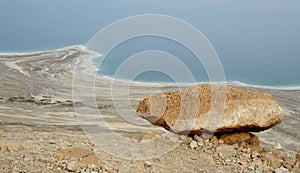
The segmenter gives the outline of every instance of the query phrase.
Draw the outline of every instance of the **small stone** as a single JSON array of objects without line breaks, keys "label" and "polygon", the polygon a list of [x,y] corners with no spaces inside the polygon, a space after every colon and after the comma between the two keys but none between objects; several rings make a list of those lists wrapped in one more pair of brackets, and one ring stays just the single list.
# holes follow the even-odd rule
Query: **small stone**
[{"label": "small stone", "polygon": [[224,140],[224,143],[227,144],[231,145],[233,144],[242,142],[250,139],[250,134],[245,132],[241,132],[237,133],[225,134],[221,135],[220,139]]},{"label": "small stone", "polygon": [[247,165],[247,161],[245,160],[240,160],[238,163],[241,165]]},{"label": "small stone", "polygon": [[296,156],[296,160],[300,162],[300,153],[297,153]]},{"label": "small stone", "polygon": [[152,165],[149,161],[145,161],[144,164],[145,167],[150,167]]},{"label": "small stone", "polygon": [[3,153],[8,151],[8,147],[6,146],[0,146],[0,151]]},{"label": "small stone", "polygon": [[236,143],[231,146],[235,149],[238,149],[239,148],[238,143]]},{"label": "small stone", "polygon": [[247,159],[251,158],[251,154],[247,153],[243,153],[242,156]]},{"label": "small stone", "polygon": [[198,145],[196,141],[194,140],[192,140],[189,145],[191,149],[193,149],[197,147]]},{"label": "small stone", "polygon": [[224,159],[224,158],[231,157],[236,155],[236,151],[235,150],[232,146],[223,144],[221,146],[220,144],[217,148],[216,146],[216,152],[219,153],[219,156]]},{"label": "small stone", "polygon": [[282,145],[278,142],[277,142],[274,147],[275,149],[279,150],[283,149]]},{"label": "small stone", "polygon": [[13,143],[9,143],[8,145],[7,143],[7,147],[9,151],[14,153],[22,151],[24,148],[22,145]]},{"label": "small stone", "polygon": [[70,148],[62,150],[61,149],[59,156],[61,157],[59,158],[63,158],[68,157],[66,158],[80,159],[89,155],[93,154],[93,152],[87,149],[78,147],[72,147],[74,148]]},{"label": "small stone", "polygon": [[202,142],[203,140],[200,136],[196,135],[194,135],[194,140],[198,142]]},{"label": "small stone", "polygon": [[207,142],[209,143],[205,143],[205,145],[207,149],[211,149],[213,147],[213,143]]},{"label": "small stone", "polygon": [[289,170],[290,172],[293,168],[292,165],[289,164],[285,162],[282,163],[282,164],[284,167],[285,168]]},{"label": "small stone", "polygon": [[256,151],[252,151],[251,154],[251,158],[253,159],[261,156],[260,153],[259,153]]},{"label": "small stone", "polygon": [[260,143],[260,142],[259,138],[255,135],[251,133],[249,133],[250,135],[250,139],[246,141],[248,144],[253,145],[259,145]]},{"label": "small stone", "polygon": [[253,172],[255,170],[254,166],[249,166],[247,167],[248,171]]},{"label": "small stone", "polygon": [[77,168],[77,162],[75,161],[71,161],[71,162],[67,164],[67,169],[70,171],[75,171]]},{"label": "small stone", "polygon": [[248,145],[247,144],[244,140],[243,142],[242,142],[238,144],[240,148],[242,148]]},{"label": "small stone", "polygon": [[259,168],[262,168],[263,162],[259,159],[257,159],[253,161],[254,165]]},{"label": "small stone", "polygon": [[186,137],[184,141],[187,145],[188,144],[194,139],[190,137]]},{"label": "small stone", "polygon": [[197,143],[199,147],[203,147],[204,146],[204,142],[199,142]]},{"label": "small stone", "polygon": [[228,158],[224,160],[226,161],[224,162],[232,162],[232,160]]},{"label": "small stone", "polygon": [[183,135],[180,135],[179,138],[179,140],[184,141],[186,140],[187,136]]},{"label": "small stone", "polygon": [[212,136],[210,139],[210,142],[214,145],[218,145],[218,140],[216,136]]},{"label": "small stone", "polygon": [[4,132],[4,133],[8,132],[7,129],[0,127],[0,132]]},{"label": "small stone", "polygon": [[203,132],[202,134],[201,132],[201,137],[204,141],[209,140],[212,136],[212,134],[210,133]]},{"label": "small stone", "polygon": [[80,163],[88,165],[86,164],[89,164],[91,165],[92,164],[103,168],[105,164],[104,163],[101,159],[100,161],[100,158],[94,154],[90,155],[87,155],[89,156],[83,158],[83,159],[80,160]]},{"label": "small stone", "polygon": [[287,164],[293,166],[296,162],[297,161],[292,159],[286,158],[284,158],[284,162],[282,163]]},{"label": "small stone", "polygon": [[275,173],[290,173],[290,171],[285,168],[281,166],[281,167],[275,170]]},{"label": "small stone", "polygon": [[292,172],[295,173],[300,173],[300,162],[296,163],[293,167],[293,168]]},{"label": "small stone", "polygon": [[270,166],[274,169],[280,168],[281,164],[281,163],[279,158],[271,158],[270,162]]},{"label": "small stone", "polygon": [[224,140],[223,139],[219,139],[218,143],[220,144],[224,144]]},{"label": "small stone", "polygon": [[56,144],[56,142],[52,140],[51,141],[50,139],[49,144]]}]

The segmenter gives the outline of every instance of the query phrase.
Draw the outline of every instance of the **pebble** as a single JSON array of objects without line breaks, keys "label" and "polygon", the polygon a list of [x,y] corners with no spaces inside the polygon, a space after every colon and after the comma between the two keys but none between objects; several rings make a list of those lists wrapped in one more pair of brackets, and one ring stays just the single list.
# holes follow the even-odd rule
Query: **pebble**
[{"label": "pebble", "polygon": [[223,139],[219,139],[218,143],[220,144],[224,144],[224,140]]},{"label": "pebble", "polygon": [[150,167],[151,165],[152,164],[148,161],[145,161],[144,164],[145,167]]},{"label": "pebble", "polygon": [[196,141],[194,140],[192,140],[189,145],[191,149],[193,149],[197,147],[198,147],[198,145]]},{"label": "pebble", "polygon": [[8,147],[6,146],[0,146],[1,150],[0,148],[1,153],[2,151],[3,153],[8,151]]},{"label": "pebble", "polygon": [[67,168],[69,171],[75,171],[77,168],[77,162],[75,161],[70,161],[72,162],[68,163]]},{"label": "pebble", "polygon": [[25,149],[24,148],[22,145],[14,143],[10,143],[8,144],[7,145],[8,149],[11,153],[12,152],[16,153],[21,151]]},{"label": "pebble", "polygon": [[184,141],[186,140],[187,136],[183,135],[180,135],[179,138],[179,140]]},{"label": "pebble", "polygon": [[296,160],[299,161],[300,161],[300,153],[297,153],[296,156]]},{"label": "pebble", "polygon": [[213,147],[213,143],[207,142],[209,143],[205,143],[205,146],[209,149],[211,149]]},{"label": "pebble", "polygon": [[188,137],[186,137],[184,141],[189,144],[193,139],[194,138]]},{"label": "pebble", "polygon": [[216,136],[212,136],[210,139],[210,142],[214,145],[218,145],[218,140]]},{"label": "pebble", "polygon": [[258,152],[254,151],[252,151],[251,154],[251,158],[253,159],[261,156]]},{"label": "pebble", "polygon": [[224,159],[224,158],[229,157],[235,156],[236,154],[236,152],[234,148],[230,145],[221,144],[223,145],[219,145],[216,149],[216,152],[218,152],[220,157]]},{"label": "pebble", "polygon": [[277,169],[276,168],[275,173],[290,173],[290,171],[283,167],[281,167]]},{"label": "pebble", "polygon": [[270,166],[274,169],[276,169],[280,167],[281,165],[280,159],[278,158],[271,158],[270,162]]},{"label": "pebble", "polygon": [[198,142],[198,146],[201,147],[205,146],[204,145],[204,143],[202,142]]},{"label": "pebble", "polygon": [[194,140],[198,142],[203,142],[203,140],[200,136],[196,135],[194,135]]},{"label": "pebble", "polygon": [[213,135],[212,133],[203,132],[202,134],[201,132],[201,137],[205,142],[205,140],[209,140]]}]

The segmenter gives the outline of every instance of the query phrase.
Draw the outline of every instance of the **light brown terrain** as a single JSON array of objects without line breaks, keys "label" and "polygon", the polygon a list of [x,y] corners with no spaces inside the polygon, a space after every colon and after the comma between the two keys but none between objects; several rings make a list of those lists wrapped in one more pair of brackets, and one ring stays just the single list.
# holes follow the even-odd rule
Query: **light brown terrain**
[{"label": "light brown terrain", "polygon": [[181,90],[153,95],[140,101],[137,110],[138,114],[149,121],[153,124],[158,125],[177,133],[187,132],[195,134],[200,133],[205,130],[217,133],[229,133],[234,131],[255,132],[266,130],[282,122],[285,112],[285,111],[270,94],[250,91],[227,86],[203,84],[205,85],[198,85]]},{"label": "light brown terrain", "polygon": [[[91,60],[96,55],[80,47],[72,47],[55,51],[27,54],[7,54],[0,55],[0,154],[0,172],[121,172],[261,172],[280,171],[299,172],[300,151],[300,135],[299,131],[300,123],[300,90],[266,89],[230,84],[233,86],[254,91],[264,92],[272,94],[281,106],[290,112],[285,116],[281,124],[263,132],[255,133],[260,138],[260,146],[242,142],[232,145],[223,144],[224,140],[214,138],[208,139],[203,136],[194,136],[187,138],[170,133],[162,128],[153,126],[142,120],[134,112],[140,100],[154,93],[178,90],[177,87],[165,84],[130,84],[130,89],[128,94],[130,105],[125,101],[127,81],[115,81],[99,76],[95,77],[93,73],[95,69],[90,66]],[[151,157],[148,151],[159,151],[158,155]],[[113,103],[111,89],[112,83],[115,94]],[[125,116],[119,117],[118,110],[122,110]],[[125,144],[134,144],[130,151]],[[99,116],[106,126],[98,123]],[[131,122],[138,122],[145,125],[136,125]],[[141,146],[138,150],[134,150],[134,146]],[[101,115],[95,113],[95,110],[100,111]],[[119,137],[113,136],[112,132],[116,133]],[[148,141],[153,141],[155,145],[148,143]],[[99,129],[102,134],[97,136]],[[80,112],[82,116],[75,117]],[[74,91],[80,94],[74,95]],[[141,160],[142,155],[146,158]]]}]

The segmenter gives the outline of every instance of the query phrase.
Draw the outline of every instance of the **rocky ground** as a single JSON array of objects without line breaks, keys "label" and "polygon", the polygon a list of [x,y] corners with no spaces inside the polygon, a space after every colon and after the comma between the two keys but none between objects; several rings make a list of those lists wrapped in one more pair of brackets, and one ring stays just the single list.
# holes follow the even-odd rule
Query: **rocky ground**
[{"label": "rocky ground", "polygon": [[[166,136],[166,130],[149,125],[143,126],[129,123],[119,116],[116,106],[130,117],[138,118],[135,111],[139,101],[153,93],[177,90],[176,86],[140,84],[131,85],[128,95],[124,94],[124,88],[128,83],[120,81],[115,83],[117,96],[113,103],[111,91],[112,81],[101,77],[90,76],[94,69],[89,68],[90,59],[95,55],[81,47],[70,47],[70,48],[54,51],[29,54],[5,55],[0,55],[0,172],[214,172],[300,172],[299,163],[300,135],[299,131],[300,119],[300,90],[284,90],[264,89],[247,86],[234,86],[251,90],[271,93],[283,107],[291,111],[284,118],[282,123],[264,132],[255,133],[261,141],[259,146],[254,142],[249,143],[248,139],[238,144],[228,145],[225,138],[220,136],[209,138],[205,136],[191,137],[187,138],[170,133]],[[100,111],[102,119],[114,131],[138,145],[144,146],[145,141],[154,140],[162,141],[166,138],[177,146],[168,152],[157,157],[147,157],[141,160],[128,160],[121,156],[134,153],[123,145],[123,139],[118,139],[109,134],[99,139],[99,143],[106,140],[106,144],[115,146],[114,156],[109,152],[104,152],[102,147],[92,143],[82,130],[81,125],[95,125],[100,115],[94,111]],[[169,144],[162,142],[153,147],[158,151],[165,151],[161,144]],[[74,87],[76,92],[92,90],[96,92],[83,92],[78,98],[74,97]],[[77,117],[78,112],[87,113],[81,119]],[[145,153],[154,148],[144,147]],[[125,101],[125,96],[130,102],[129,108]],[[91,99],[96,102],[96,106],[91,103]]]},{"label": "rocky ground", "polygon": [[207,172],[211,173],[220,172],[266,172],[287,173],[289,172],[300,173],[300,152],[295,150],[291,150],[277,146],[277,149],[271,148],[267,148],[256,145],[252,145],[245,141],[240,142],[232,145],[225,144],[229,138],[218,139],[215,135],[207,139],[206,135],[190,137],[175,135],[172,139],[179,143],[177,147],[161,157],[136,161],[119,158],[104,152],[100,148],[96,146],[85,136],[81,134],[74,135],[59,133],[33,132],[14,132],[1,127],[0,134],[1,138],[0,145],[0,172],[78,172],[82,173],[103,172]]}]

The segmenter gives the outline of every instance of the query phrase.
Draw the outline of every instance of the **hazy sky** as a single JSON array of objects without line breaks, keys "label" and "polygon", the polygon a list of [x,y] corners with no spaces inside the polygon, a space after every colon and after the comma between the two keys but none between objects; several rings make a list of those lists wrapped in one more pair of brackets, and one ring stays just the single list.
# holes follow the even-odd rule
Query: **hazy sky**
[{"label": "hazy sky", "polygon": [[176,0],[110,0],[0,0],[0,52],[15,52],[52,49],[77,44],[84,44],[101,28],[119,19],[134,15],[148,13],[170,15],[185,20],[199,29],[210,41],[216,50],[222,62],[227,76],[232,80],[237,79],[241,76],[248,82],[263,84],[300,84],[300,11],[300,0],[253,0],[249,1],[233,0],[209,0],[205,1],[197,0],[182,1]]}]

